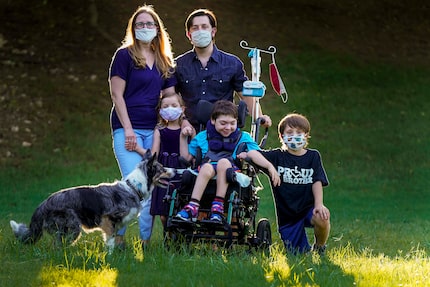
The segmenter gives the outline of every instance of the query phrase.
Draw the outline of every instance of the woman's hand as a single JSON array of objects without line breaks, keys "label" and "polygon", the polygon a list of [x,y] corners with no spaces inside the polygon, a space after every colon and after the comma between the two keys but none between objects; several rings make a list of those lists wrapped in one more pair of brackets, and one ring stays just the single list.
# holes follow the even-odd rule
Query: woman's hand
[{"label": "woman's hand", "polygon": [[135,150],[137,141],[136,136],[133,130],[134,129],[125,129],[125,147],[128,151],[132,151]]}]

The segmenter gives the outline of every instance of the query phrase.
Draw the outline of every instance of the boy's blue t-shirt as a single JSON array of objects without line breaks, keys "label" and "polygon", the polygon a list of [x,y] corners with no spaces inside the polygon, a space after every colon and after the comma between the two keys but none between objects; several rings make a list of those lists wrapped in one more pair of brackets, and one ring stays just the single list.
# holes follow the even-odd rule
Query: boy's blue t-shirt
[{"label": "boy's blue t-shirt", "polygon": [[[200,148],[202,152],[202,157],[204,158],[209,149],[208,144],[207,136],[207,132],[206,130],[198,133],[191,141],[188,147],[189,152],[192,156],[196,157],[197,152],[197,148]],[[245,142],[246,146],[247,151],[254,150],[260,150],[260,148],[257,143],[256,143],[248,132],[242,131],[241,130],[242,135],[234,150],[232,155],[233,159],[236,159],[236,153],[238,146]]]}]

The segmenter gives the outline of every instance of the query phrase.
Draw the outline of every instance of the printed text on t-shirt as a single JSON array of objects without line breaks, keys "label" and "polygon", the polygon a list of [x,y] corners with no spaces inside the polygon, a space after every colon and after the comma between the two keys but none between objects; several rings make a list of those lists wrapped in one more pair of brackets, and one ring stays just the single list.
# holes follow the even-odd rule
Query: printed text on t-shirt
[{"label": "printed text on t-shirt", "polygon": [[307,184],[312,183],[312,176],[314,172],[315,171],[311,168],[307,169],[303,168],[299,170],[297,166],[296,165],[294,169],[278,166],[278,173],[281,178],[282,176],[282,179],[284,183],[297,184]]}]

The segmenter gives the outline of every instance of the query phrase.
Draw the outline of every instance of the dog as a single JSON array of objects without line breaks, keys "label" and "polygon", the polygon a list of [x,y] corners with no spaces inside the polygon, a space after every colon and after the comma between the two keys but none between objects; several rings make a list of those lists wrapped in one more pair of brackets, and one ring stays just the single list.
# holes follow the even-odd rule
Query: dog
[{"label": "dog", "polygon": [[34,244],[40,239],[44,231],[54,236],[56,244],[74,244],[79,238],[82,230],[89,232],[99,229],[110,254],[114,250],[115,244],[115,235],[119,229],[126,225],[138,216],[141,206],[141,201],[148,199],[155,186],[166,188],[168,184],[167,180],[175,175],[174,169],[163,167],[156,159],[156,154],[152,155],[148,149],[142,160],[132,172],[123,180],[112,183],[102,183],[98,185],[81,186],[64,189],[52,194],[40,204],[33,214],[29,227],[22,223],[18,223],[12,220],[9,222],[16,238],[23,243]]}]

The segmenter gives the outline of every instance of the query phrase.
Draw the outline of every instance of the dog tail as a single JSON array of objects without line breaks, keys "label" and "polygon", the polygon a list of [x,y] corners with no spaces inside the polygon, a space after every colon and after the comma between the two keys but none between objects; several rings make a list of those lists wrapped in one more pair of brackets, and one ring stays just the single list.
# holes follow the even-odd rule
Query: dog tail
[{"label": "dog tail", "polygon": [[44,219],[39,207],[37,208],[32,217],[31,222],[29,227],[22,223],[18,223],[11,219],[10,223],[11,227],[16,238],[21,242],[28,244],[33,244],[38,241],[41,237],[43,233],[43,223]]}]

